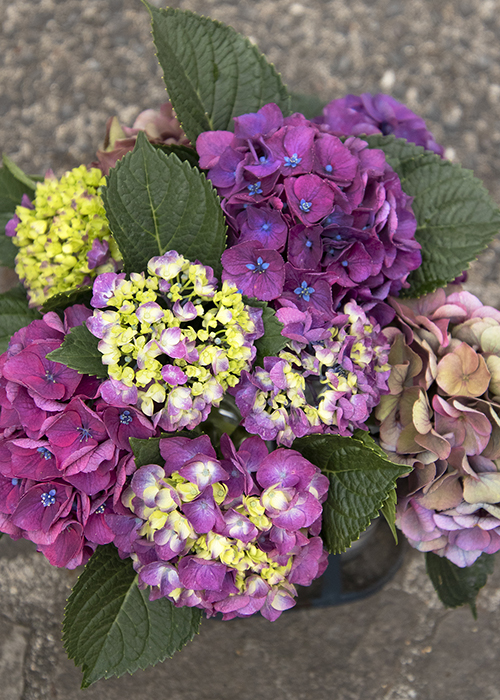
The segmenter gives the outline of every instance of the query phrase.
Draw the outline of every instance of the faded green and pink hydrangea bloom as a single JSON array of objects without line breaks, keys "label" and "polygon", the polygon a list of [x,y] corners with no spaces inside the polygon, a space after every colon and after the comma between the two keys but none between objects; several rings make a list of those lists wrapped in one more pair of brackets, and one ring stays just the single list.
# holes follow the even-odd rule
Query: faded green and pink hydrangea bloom
[{"label": "faded green and pink hydrangea bloom", "polygon": [[484,552],[493,553],[500,548],[500,311],[482,304],[474,295],[464,291],[453,291],[453,286],[446,291],[442,289],[416,300],[391,300],[397,313],[398,325],[384,331],[393,340],[389,360],[392,368],[389,382],[390,394],[382,396],[375,413],[380,425],[380,443],[392,461],[408,464],[414,470],[401,485],[397,523],[412,544],[422,551],[431,551],[446,557],[460,567],[469,566]]}]

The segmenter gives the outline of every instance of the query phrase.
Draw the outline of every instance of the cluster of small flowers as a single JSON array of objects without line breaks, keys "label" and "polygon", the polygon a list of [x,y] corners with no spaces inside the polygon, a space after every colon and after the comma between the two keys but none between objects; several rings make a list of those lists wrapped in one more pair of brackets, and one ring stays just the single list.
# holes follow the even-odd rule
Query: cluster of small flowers
[{"label": "cluster of small flowers", "polygon": [[327,555],[320,537],[322,507],[330,482],[319,470],[296,451],[280,448],[269,454],[265,442],[259,437],[246,438],[237,453],[229,436],[223,435],[220,442],[223,459],[219,461],[207,435],[192,439],[177,437],[160,439],[160,450],[165,465],[148,464],[139,468],[122,494],[122,502],[132,513],[109,516],[108,521],[116,533],[115,543],[123,557],[132,556],[141,588],[151,587],[150,599],[166,597],[176,605],[203,608],[208,617],[222,612],[224,619],[249,616],[259,611],[269,620],[275,620],[282,612],[295,604],[296,585],[308,585],[326,569]]},{"label": "cluster of small flowers", "polygon": [[390,394],[382,397],[375,414],[380,423],[380,443],[392,461],[413,466],[412,474],[401,482],[397,511],[397,524],[413,546],[422,551],[432,551],[461,567],[470,566],[483,552],[495,553],[500,547],[500,311],[482,304],[473,294],[449,288],[414,300],[392,301],[397,313],[398,326],[384,330],[393,341],[389,357],[391,372],[389,382]]},{"label": "cluster of small flowers", "polygon": [[48,313],[13,335],[7,351],[0,357],[0,530],[15,539],[22,537],[31,540],[54,566],[72,568],[85,563],[98,545],[113,542],[114,534],[106,523],[106,514],[114,511],[127,477],[135,470],[128,437],[149,438],[157,433],[151,422],[133,407],[108,404],[100,398],[101,380],[77,372],[45,357],[59,346],[71,328],[82,324],[90,316],[90,310],[78,305],[66,309],[63,322],[56,313]]},{"label": "cluster of small flowers", "polygon": [[324,107],[322,116],[312,120],[329,133],[339,136],[359,136],[375,134],[393,135],[397,138],[403,138],[410,142],[443,156],[444,148],[436,143],[432,134],[427,128],[424,120],[390,95],[364,93],[359,96],[349,94],[342,98],[333,100]]},{"label": "cluster of small flowers", "polygon": [[174,251],[152,258],[148,265],[148,275],[132,273],[128,281],[124,274],[108,273],[96,278],[91,304],[96,309],[86,325],[100,341],[98,345],[110,378],[103,388],[103,395],[112,402],[119,401],[138,406],[143,413],[153,417],[154,424],[168,431],[193,428],[207,418],[212,406],[218,405],[226,389],[236,384],[242,371],[249,368],[256,352],[253,341],[263,335],[262,310],[246,306],[232,284],[224,283],[218,292],[212,268],[188,261]]},{"label": "cluster of small flowers", "polygon": [[234,282],[245,294],[280,305],[287,300],[302,310],[314,309],[323,314],[325,324],[342,301],[353,299],[380,314],[387,313],[386,305],[380,303],[390,294],[397,294],[411,272],[421,264],[420,246],[415,239],[416,221],[411,208],[412,198],[403,193],[399,178],[386,161],[384,153],[356,137],[349,137],[345,142],[297,113],[285,119],[276,104],[268,104],[255,113],[234,118],[235,131],[207,131],[198,137],[196,147],[200,157],[200,167],[208,169],[208,176],[218,190],[230,229],[229,248],[223,255],[224,279]]},{"label": "cluster of small flowers", "polygon": [[6,233],[19,249],[16,259],[16,272],[27,289],[30,306],[39,308],[50,296],[87,284],[100,273],[118,269],[121,259],[118,247],[111,235],[99,189],[105,182],[101,170],[94,168],[89,170],[83,165],[68,172],[59,180],[51,173],[47,174],[43,183],[37,183],[36,194],[32,204],[26,194],[12,219],[7,224]]},{"label": "cluster of small flowers", "polygon": [[329,328],[315,328],[311,314],[289,307],[280,308],[277,313],[279,320],[284,323],[282,334],[289,339],[285,348],[277,357],[265,357],[264,368],[256,367],[251,372],[243,371],[241,381],[232,391],[243,418],[243,424],[247,431],[261,435],[266,440],[277,440],[279,444],[290,446],[295,438],[314,433],[334,433],[348,436],[356,428],[364,428],[371,411],[378,403],[381,395],[388,392],[387,381],[391,370],[387,362],[389,344],[379,327],[372,324],[360,306],[353,300],[344,305],[342,314],[334,315]]}]

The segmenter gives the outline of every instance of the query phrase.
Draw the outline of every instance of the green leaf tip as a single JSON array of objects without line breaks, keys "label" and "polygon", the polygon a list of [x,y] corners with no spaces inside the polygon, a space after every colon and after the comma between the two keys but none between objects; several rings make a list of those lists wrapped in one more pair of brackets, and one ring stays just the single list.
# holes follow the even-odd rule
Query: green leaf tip
[{"label": "green leaf tip", "polygon": [[67,602],[63,626],[63,644],[68,655],[83,672],[82,688],[86,688],[101,678],[117,677],[162,662],[184,646],[198,633],[203,611],[196,608],[176,608],[165,597],[150,602],[148,590],[140,590],[137,585],[135,572],[130,559],[121,560],[116,547],[112,544],[98,547],[79,578]]},{"label": "green leaf tip", "polygon": [[12,335],[17,331],[26,326],[34,320],[41,318],[41,314],[35,309],[29,307],[25,289],[21,285],[1,294],[0,295],[0,353],[3,353],[7,348]]},{"label": "green leaf tip", "polygon": [[85,325],[73,327],[65,337],[61,346],[47,355],[47,358],[53,361],[58,362],[76,371],[81,374],[91,375],[100,378],[107,378],[108,375],[107,368],[102,362],[102,355],[98,348],[99,339],[92,335]]},{"label": "green leaf tip", "polygon": [[483,553],[472,565],[465,567],[459,567],[446,558],[431,552],[426,552],[426,569],[437,594],[444,606],[450,608],[454,608],[468,604],[475,619],[477,618],[476,600],[480,589],[486,585],[488,575],[493,572],[494,564],[494,555]]},{"label": "green leaf tip", "polygon": [[162,255],[169,250],[175,250],[191,261],[199,260],[202,264],[212,267],[216,276],[221,274],[221,256],[226,244],[226,224],[218,195],[203,173],[186,161],[181,161],[175,153],[166,154],[152,146],[145,135],[140,132],[133,151],[126,154],[109,173],[102,195],[111,230],[123,256],[126,272],[146,272],[148,261],[155,256]]},{"label": "green leaf tip", "polygon": [[295,440],[293,445],[303,456],[321,469],[322,473],[328,477],[330,484],[327,500],[323,507],[323,527],[322,536],[329,551],[336,554],[345,551],[368,526],[381,510],[384,516],[391,518],[390,503],[384,507],[385,502],[390,498],[397,478],[408,473],[408,468],[390,462],[383,452],[365,431],[357,431],[354,437],[346,437],[335,435],[313,435]]},{"label": "green leaf tip", "polygon": [[24,185],[28,188],[33,191],[36,189],[36,182],[22,171],[6,154],[2,154],[2,161],[3,165],[11,174],[16,180]]}]

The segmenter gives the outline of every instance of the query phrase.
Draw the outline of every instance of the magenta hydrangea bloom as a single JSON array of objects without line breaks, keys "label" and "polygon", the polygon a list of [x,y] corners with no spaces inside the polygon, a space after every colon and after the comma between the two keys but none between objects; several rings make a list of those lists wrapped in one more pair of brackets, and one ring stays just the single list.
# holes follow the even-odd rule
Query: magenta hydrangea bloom
[{"label": "magenta hydrangea bloom", "polygon": [[314,120],[321,127],[338,136],[359,136],[379,133],[385,135],[393,134],[397,138],[403,138],[436,153],[440,156],[444,156],[444,148],[436,143],[432,134],[426,127],[424,120],[390,95],[364,93],[359,96],[350,94],[342,98],[333,100],[324,107],[322,116]]},{"label": "magenta hydrangea bloom", "polygon": [[[344,143],[323,124],[315,124],[298,113],[284,118],[276,104],[269,104],[258,111],[235,119],[235,132],[205,132],[196,140],[201,166],[208,169],[208,175],[221,196],[229,228],[229,248],[222,257],[225,278],[242,280],[245,293],[272,303],[276,309],[291,301],[276,274],[287,264],[301,274],[325,274],[328,286],[326,307],[338,309],[341,303],[355,299],[381,321],[392,314],[384,302],[389,294],[395,295],[406,285],[409,273],[421,264],[420,246],[415,238],[416,221],[411,208],[412,199],[402,191],[399,179],[387,162],[382,151],[369,148],[366,142],[352,136]],[[252,242],[259,251],[254,260],[245,260],[230,252]],[[249,272],[242,265],[253,265]],[[246,256],[250,248],[242,248]]]},{"label": "magenta hydrangea bloom", "polygon": [[30,539],[54,566],[74,568],[86,562],[98,545],[113,542],[115,535],[106,522],[107,515],[118,515],[121,510],[120,495],[127,478],[135,468],[128,441],[129,437],[146,438],[156,435],[157,431],[149,419],[120,400],[120,396],[113,394],[109,403],[99,395],[104,382],[93,377],[83,376],[61,364],[48,359],[46,355],[60,346],[69,329],[85,322],[92,312],[83,306],[74,306],[66,309],[63,320],[56,313],[48,313],[13,335],[7,350],[0,358],[0,530],[15,538]]},{"label": "magenta hydrangea bloom", "polygon": [[223,435],[221,441],[223,460],[218,460],[207,436],[193,439],[173,437],[160,440],[160,451],[166,461],[163,466],[152,464],[138,468],[122,495],[123,505],[129,509],[128,524],[125,514],[107,521],[116,532],[115,542],[123,556],[131,555],[139,577],[139,588],[150,587],[150,600],[166,597],[179,607],[188,606],[202,608],[208,617],[221,612],[224,619],[248,616],[260,611],[267,619],[274,620],[285,610],[293,606],[297,592],[294,585],[308,585],[326,569],[327,555],[320,538],[322,504],[326,497],[329,481],[319,470],[296,451],[281,448],[270,453],[261,437],[246,438],[237,452],[228,435]]}]

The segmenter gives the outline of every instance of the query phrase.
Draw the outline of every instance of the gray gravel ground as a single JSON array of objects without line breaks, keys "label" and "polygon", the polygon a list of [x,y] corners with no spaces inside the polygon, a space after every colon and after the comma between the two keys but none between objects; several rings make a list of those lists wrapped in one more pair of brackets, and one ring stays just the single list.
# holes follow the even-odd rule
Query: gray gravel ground
[{"label": "gray gravel ground", "polygon": [[[294,612],[269,625],[263,618],[227,623],[208,621],[195,641],[169,662],[130,677],[100,683],[85,692],[79,690],[79,671],[66,659],[60,642],[60,622],[65,598],[74,579],[74,573],[53,569],[26,543],[11,543],[6,537],[0,543],[0,700],[125,698],[183,700],[327,699],[346,700],[462,700],[478,696],[486,700],[499,700],[500,572],[480,597],[478,622],[465,610],[443,611],[424,574],[422,557],[412,553],[392,583],[374,597],[339,608]],[[302,3],[289,0],[185,0],[171,4],[222,20],[251,37],[274,64],[292,90],[316,94],[325,101],[350,93],[387,91],[422,115],[449,157],[474,170],[500,204],[500,0],[310,0]],[[42,173],[50,167],[58,174],[83,162],[90,162],[102,141],[106,119],[115,114],[128,125],[142,109],[158,106],[164,99],[164,89],[150,37],[148,13],[137,0],[0,0],[0,148],[29,173]],[[500,243],[496,241],[474,266],[468,287],[489,303],[500,305],[499,267]]]}]

